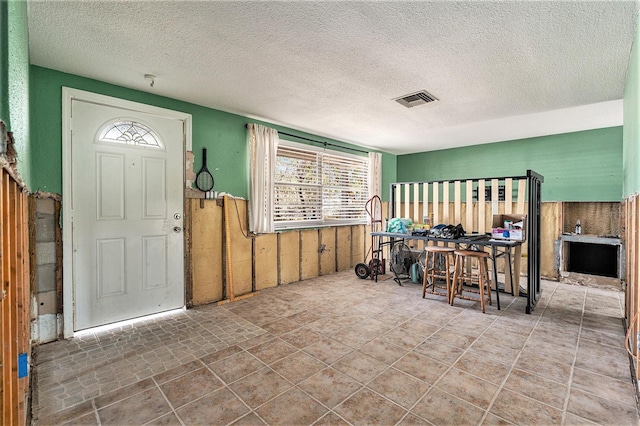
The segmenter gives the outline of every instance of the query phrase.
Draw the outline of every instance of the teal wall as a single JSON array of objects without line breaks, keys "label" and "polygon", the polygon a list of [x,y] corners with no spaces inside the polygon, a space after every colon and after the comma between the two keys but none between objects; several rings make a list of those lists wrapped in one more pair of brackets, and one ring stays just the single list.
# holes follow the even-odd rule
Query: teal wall
[{"label": "teal wall", "polygon": [[[623,194],[625,197],[640,191],[640,75],[640,35],[637,29],[634,40],[627,72],[627,79],[625,87],[624,97],[623,168]],[[636,28],[640,27],[640,18],[639,16]]]},{"label": "teal wall", "polygon": [[[204,146],[208,149],[208,168],[214,174],[216,190],[244,197],[248,197],[248,173],[245,123],[257,121],[245,117],[176,100],[52,70],[35,66],[31,66],[31,136],[33,144],[32,167],[34,171],[32,190],[38,189],[49,192],[62,193],[62,160],[61,91],[64,86],[188,113],[192,115],[193,134],[192,138],[196,172],[201,164],[201,151]],[[279,130],[313,139],[347,146],[351,145],[278,126],[264,123]],[[395,156],[383,154],[384,163],[395,162]],[[385,174],[382,178],[389,182],[395,179],[395,175],[389,176]]]},{"label": "teal wall", "polygon": [[397,178],[399,182],[413,181],[449,180],[486,177],[519,176],[525,175],[528,168],[544,175],[544,183],[542,187],[542,201],[621,201],[622,193],[622,127],[608,128],[473,146],[398,156],[397,167]]},{"label": "teal wall", "polygon": [[18,170],[25,183],[29,185],[31,178],[30,162],[29,115],[29,68],[28,45],[27,10],[26,1],[0,1],[0,118],[4,121],[9,131],[13,132],[17,154]]}]

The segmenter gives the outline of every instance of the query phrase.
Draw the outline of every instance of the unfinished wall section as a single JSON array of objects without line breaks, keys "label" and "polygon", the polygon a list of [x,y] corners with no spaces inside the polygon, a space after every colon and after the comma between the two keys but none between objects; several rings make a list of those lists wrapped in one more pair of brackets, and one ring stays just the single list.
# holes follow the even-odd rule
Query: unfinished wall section
[{"label": "unfinished wall section", "polygon": [[[191,261],[186,264],[187,289],[192,288],[193,299],[187,302],[188,306],[215,302],[228,298],[224,293],[228,287],[226,281],[226,255],[230,252],[234,292],[234,296],[241,296],[252,292],[350,269],[364,260],[369,239],[366,225],[359,225],[285,231],[269,234],[253,236],[248,234],[247,204],[245,200],[229,198],[229,223],[226,227],[222,200],[187,199],[187,210],[190,214],[185,219],[185,232],[189,237],[188,248]],[[225,247],[225,234],[227,228],[230,233],[230,247]]]},{"label": "unfinished wall section", "polygon": [[624,237],[626,252],[627,264],[625,278],[626,283],[625,304],[625,317],[628,330],[628,337],[625,341],[627,348],[633,359],[633,363],[636,374],[636,379],[640,378],[638,371],[638,357],[640,353],[639,347],[640,339],[638,338],[640,330],[640,219],[640,194],[635,194],[626,198],[624,204]]},{"label": "unfinished wall section", "polygon": [[57,340],[61,330],[60,324],[61,304],[61,292],[62,288],[60,279],[61,263],[61,248],[60,229],[58,224],[60,208],[60,202],[52,197],[40,197],[34,198],[35,212],[35,261],[34,272],[36,284],[34,297],[35,313],[37,319],[32,326],[32,337],[35,343],[44,343]]}]

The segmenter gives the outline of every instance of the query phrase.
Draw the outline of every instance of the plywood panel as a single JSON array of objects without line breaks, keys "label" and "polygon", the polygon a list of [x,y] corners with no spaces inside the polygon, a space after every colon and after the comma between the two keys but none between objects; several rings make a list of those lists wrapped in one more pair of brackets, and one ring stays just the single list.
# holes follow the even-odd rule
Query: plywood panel
[{"label": "plywood panel", "polygon": [[366,253],[365,248],[365,239],[371,239],[365,237],[365,225],[360,225],[358,226],[352,226],[351,229],[351,267],[355,267],[355,265],[359,263],[364,262]]},{"label": "plywood panel", "polygon": [[228,198],[229,204],[228,208],[229,216],[229,224],[231,244],[231,262],[232,266],[234,294],[238,296],[252,292],[252,239],[245,237],[248,228],[246,223],[247,213],[247,205],[245,200],[237,200],[232,198]]},{"label": "plywood panel", "polygon": [[319,235],[317,230],[306,230],[300,232],[300,261],[301,279],[303,280],[319,276],[319,255],[318,251],[319,245]]},{"label": "plywood panel", "polygon": [[260,290],[266,288],[278,286],[278,257],[277,234],[264,234],[255,238],[254,249],[255,254],[254,265],[255,284],[256,290]]},{"label": "plywood panel", "polygon": [[336,249],[335,253],[337,269],[339,271],[350,269],[352,264],[351,243],[351,239],[352,227],[338,227],[336,230]]},{"label": "plywood panel", "polygon": [[332,228],[324,228],[319,231],[320,242],[319,248],[320,258],[320,275],[328,275],[336,272],[336,234],[335,228],[331,227]]},{"label": "plywood panel", "polygon": [[203,200],[203,208],[200,208],[200,200],[190,199],[191,207],[192,252],[193,302],[196,305],[214,302],[222,299],[222,290],[224,281],[223,260],[222,254],[223,246],[223,240],[222,207],[216,205],[214,200]]},{"label": "plywood panel", "polygon": [[541,243],[540,248],[541,276],[548,278],[558,279],[558,272],[555,268],[555,242],[560,238],[561,232],[561,218],[560,213],[562,209],[561,203],[549,202],[542,203],[541,216]]},{"label": "plywood panel", "polygon": [[300,236],[298,231],[291,231],[278,234],[279,246],[279,263],[280,267],[279,276],[279,284],[286,284],[299,281],[300,279]]}]

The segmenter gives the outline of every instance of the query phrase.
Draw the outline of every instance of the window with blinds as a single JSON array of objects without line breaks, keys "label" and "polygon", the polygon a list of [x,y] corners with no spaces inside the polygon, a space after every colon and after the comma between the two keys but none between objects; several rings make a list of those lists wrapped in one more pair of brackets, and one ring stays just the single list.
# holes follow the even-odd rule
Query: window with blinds
[{"label": "window with blinds", "polygon": [[336,152],[323,152],[298,145],[281,142],[278,147],[274,183],[275,196],[274,209],[274,220],[276,229],[311,226],[345,224],[366,223],[366,213],[364,208],[368,195],[368,158],[355,156]]}]

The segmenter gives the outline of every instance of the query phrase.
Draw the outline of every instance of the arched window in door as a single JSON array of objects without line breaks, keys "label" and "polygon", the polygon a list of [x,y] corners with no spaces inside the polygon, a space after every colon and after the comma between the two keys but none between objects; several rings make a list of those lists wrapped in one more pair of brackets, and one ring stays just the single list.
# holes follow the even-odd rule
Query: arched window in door
[{"label": "arched window in door", "polygon": [[159,137],[151,128],[139,122],[127,120],[122,120],[108,124],[101,132],[98,140],[102,142],[118,143],[146,148],[151,148],[162,149],[163,147]]}]

